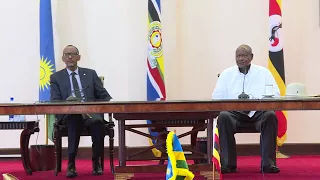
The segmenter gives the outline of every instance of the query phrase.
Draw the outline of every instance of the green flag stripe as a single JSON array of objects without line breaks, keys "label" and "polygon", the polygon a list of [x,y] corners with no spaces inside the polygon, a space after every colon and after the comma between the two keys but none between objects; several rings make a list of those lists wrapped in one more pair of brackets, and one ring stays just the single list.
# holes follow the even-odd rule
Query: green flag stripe
[{"label": "green flag stripe", "polygon": [[188,165],[187,165],[186,161],[182,160],[177,160],[176,162],[176,166],[177,168],[181,168],[188,169]]},{"label": "green flag stripe", "polygon": [[150,15],[149,13],[148,16],[149,22],[152,22],[153,20]]},{"label": "green flag stripe", "polygon": [[184,176],[180,176],[178,175],[175,180],[185,180],[186,177]]}]

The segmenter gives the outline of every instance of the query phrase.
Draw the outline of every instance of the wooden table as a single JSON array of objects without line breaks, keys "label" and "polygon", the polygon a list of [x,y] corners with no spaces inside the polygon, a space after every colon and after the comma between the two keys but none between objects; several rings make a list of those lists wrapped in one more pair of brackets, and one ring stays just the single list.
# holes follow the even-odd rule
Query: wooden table
[{"label": "wooden table", "polygon": [[[189,160],[194,160],[194,163],[201,159],[206,159],[208,163],[202,164],[197,164],[189,165],[189,169],[193,172],[199,172],[211,177],[213,168],[211,158],[212,160],[213,124],[213,119],[219,114],[213,111],[205,112],[191,112],[185,111],[187,112],[143,113],[114,113],[113,116],[118,121],[119,135],[119,166],[115,167],[115,179],[129,179],[134,176],[134,173],[139,173],[143,172],[148,173],[157,173],[166,172],[166,165],[164,165],[164,161],[168,159],[166,147],[166,143],[167,131],[163,131],[163,127],[192,127],[192,130],[179,135],[177,133],[178,139],[190,135],[191,135],[191,148],[184,147],[183,150],[192,152],[192,154],[185,157]],[[131,154],[127,154],[126,139],[126,130],[136,134],[156,140],[157,143],[148,147],[143,150]],[[196,140],[198,131],[207,129],[207,153],[197,151],[196,146]],[[150,165],[130,166],[125,163],[128,161],[145,161],[147,160],[159,160],[159,165]],[[160,157],[143,157],[137,158],[137,154],[138,156],[155,147],[162,152]],[[154,137],[138,130],[138,128],[149,128],[147,127],[161,130],[158,137]],[[146,120],[146,119],[154,121],[152,124],[139,123],[135,120]],[[131,121],[131,124],[126,124],[126,121]]]},{"label": "wooden table", "polygon": [[307,98],[292,98],[264,99],[242,100],[230,100],[186,101],[122,101],[100,102],[66,102],[20,103],[8,103],[0,104],[0,115],[7,115],[12,113],[25,115],[46,114],[70,114],[93,113],[151,113],[158,112],[162,113],[171,112],[197,112],[220,111],[235,110],[239,111],[254,110],[258,111],[261,110],[320,110],[320,98],[316,97],[309,97]]},{"label": "wooden table", "polygon": [[0,122],[0,130],[10,130],[23,129],[20,136],[20,152],[24,169],[26,173],[26,174],[30,175],[32,174],[31,165],[29,154],[29,142],[30,136],[36,132],[39,132],[38,122],[34,121],[28,121],[24,122]]},{"label": "wooden table", "polygon": [[[320,98],[314,97],[299,98],[301,99],[295,98],[262,99],[248,100],[231,100],[185,101],[138,101],[128,102],[124,101],[98,102],[54,102],[32,103],[19,104],[15,103],[5,104],[0,104],[0,115],[17,114],[33,115],[36,114],[72,114],[95,113],[159,113],[164,114],[169,113],[184,112],[196,113],[215,112],[233,110],[243,111],[250,110],[320,110]],[[119,142],[119,149],[124,149],[123,142]],[[120,156],[123,160],[126,155],[120,152]],[[130,167],[125,166],[126,170],[131,171]],[[212,134],[208,134],[208,138],[212,138]],[[144,168],[143,172],[148,172],[148,169]],[[199,168],[194,170],[202,171],[203,169]],[[119,138],[119,141],[123,141],[123,139]],[[165,169],[162,165],[160,168]],[[119,130],[123,132],[123,128]]]}]

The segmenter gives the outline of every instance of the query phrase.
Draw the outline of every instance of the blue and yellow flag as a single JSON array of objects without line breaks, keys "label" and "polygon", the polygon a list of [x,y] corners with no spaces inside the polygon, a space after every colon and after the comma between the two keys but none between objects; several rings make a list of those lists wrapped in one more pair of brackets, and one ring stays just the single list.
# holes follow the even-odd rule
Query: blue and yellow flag
[{"label": "blue and yellow flag", "polygon": [[178,138],[174,132],[169,132],[169,133],[166,140],[167,151],[168,157],[168,162],[166,176],[166,180],[191,180],[194,178],[194,174],[190,171],[189,170],[188,165],[185,158],[183,150]]},{"label": "blue and yellow flag", "polygon": [[53,32],[52,19],[51,4],[51,0],[40,0],[40,55],[40,70],[39,93],[39,100],[41,101],[45,101],[50,100],[50,75],[54,73],[55,71],[55,62],[54,51]]}]

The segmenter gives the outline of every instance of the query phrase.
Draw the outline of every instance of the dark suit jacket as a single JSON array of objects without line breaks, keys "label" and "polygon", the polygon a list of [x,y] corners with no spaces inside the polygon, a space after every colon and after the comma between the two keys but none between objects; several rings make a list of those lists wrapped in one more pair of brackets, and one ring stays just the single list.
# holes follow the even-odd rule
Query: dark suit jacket
[{"label": "dark suit jacket", "polygon": [[[84,88],[83,93],[86,99],[86,101],[108,101],[112,98],[107,91],[103,86],[102,83],[95,70],[90,69],[86,68],[82,68],[78,67],[78,71],[80,78],[81,83],[83,90]],[[66,69],[64,69],[55,73],[50,76],[50,85],[51,83],[50,97],[51,101],[59,101],[59,100],[63,101],[65,100],[72,94],[70,80],[69,75]],[[65,119],[68,117],[65,115],[57,115],[58,120],[61,122],[61,120]]]}]

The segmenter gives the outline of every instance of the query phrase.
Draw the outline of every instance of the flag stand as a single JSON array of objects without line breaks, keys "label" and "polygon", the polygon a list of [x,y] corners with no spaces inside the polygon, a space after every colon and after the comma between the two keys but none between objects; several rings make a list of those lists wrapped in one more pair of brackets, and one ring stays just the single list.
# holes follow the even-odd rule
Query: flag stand
[{"label": "flag stand", "polygon": [[289,158],[290,157],[284,154],[279,151],[276,151],[276,158],[279,159]]},{"label": "flag stand", "polygon": [[[200,174],[202,176],[206,178],[204,179],[211,180],[220,180],[219,173],[217,171],[213,171],[213,173],[206,171],[201,171]],[[213,167],[214,169],[214,164]]]},{"label": "flag stand", "polygon": [[280,152],[278,146],[276,148],[276,158],[279,159],[283,159],[288,158],[290,157]]},{"label": "flag stand", "polygon": [[[212,180],[220,180],[220,176],[218,171],[216,170],[215,169],[215,165],[216,164],[212,163],[213,170],[212,175]],[[201,173],[200,174],[205,177],[210,177],[203,172]]]},{"label": "flag stand", "polygon": [[17,178],[11,174],[7,173],[3,173],[5,174],[1,174],[3,175],[3,179],[6,180],[18,180],[18,178]]}]

